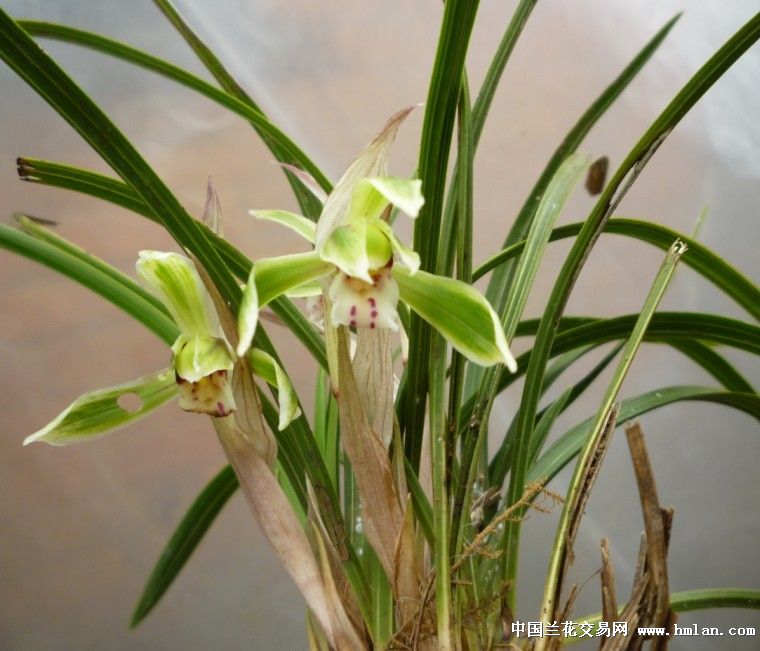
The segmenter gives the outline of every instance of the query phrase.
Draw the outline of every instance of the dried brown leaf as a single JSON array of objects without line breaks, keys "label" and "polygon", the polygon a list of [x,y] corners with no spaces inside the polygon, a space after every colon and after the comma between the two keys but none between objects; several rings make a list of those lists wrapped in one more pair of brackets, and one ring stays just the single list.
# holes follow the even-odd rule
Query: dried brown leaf
[{"label": "dried brown leaf", "polygon": [[419,610],[422,598],[423,571],[418,561],[415,526],[411,496],[408,496],[405,509],[403,523],[397,543],[395,552],[393,584],[398,613],[398,619],[400,626],[404,627],[416,615]]},{"label": "dried brown leaf", "polygon": [[[330,531],[327,526],[323,516],[324,512],[320,505],[318,494],[311,482],[307,480],[307,490],[309,501],[309,519],[312,523],[316,523],[322,536],[335,585],[343,607],[347,615],[351,621],[356,631],[364,631],[364,621],[349,580],[342,563],[348,558],[348,552],[345,548],[339,551],[332,540]],[[342,544],[345,539],[339,538]]]},{"label": "dried brown leaf", "polygon": [[337,330],[337,361],[341,387],[339,401],[342,442],[355,476],[361,504],[365,532],[377,555],[388,577],[392,580],[396,544],[402,525],[402,514],[393,479],[393,475],[387,450],[368,423],[353,373],[348,347],[348,332],[344,326]]},{"label": "dried brown leaf", "polygon": [[358,651],[369,648],[366,642],[355,628],[344,607],[341,592],[335,580],[333,573],[333,565],[330,560],[328,551],[322,535],[317,526],[312,523],[312,529],[318,551],[324,586],[327,599],[327,605],[331,618],[334,642],[337,651]]},{"label": "dried brown leaf", "polygon": [[603,538],[601,542],[601,547],[602,567],[601,574],[602,596],[602,616],[604,621],[610,622],[614,621],[617,615],[617,605],[614,568],[610,562],[609,547],[609,543],[607,538]]},{"label": "dried brown leaf", "polygon": [[219,440],[238,478],[241,489],[264,535],[272,546],[281,562],[296,584],[329,640],[332,644],[333,636],[330,615],[327,606],[327,596],[317,563],[307,538],[283,491],[268,464],[250,441],[241,436],[231,417],[212,419]]},{"label": "dried brown leaf", "polygon": [[394,382],[393,373],[392,352],[390,342],[390,329],[373,329],[359,328],[357,332],[357,343],[352,362],[357,386],[369,425],[377,434],[387,449],[393,437],[394,414],[395,416],[393,390]]}]

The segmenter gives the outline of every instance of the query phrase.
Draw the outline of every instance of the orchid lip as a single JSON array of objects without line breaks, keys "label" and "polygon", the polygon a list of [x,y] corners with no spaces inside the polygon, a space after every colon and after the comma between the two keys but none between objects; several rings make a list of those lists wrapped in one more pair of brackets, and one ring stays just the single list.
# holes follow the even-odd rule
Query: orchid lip
[{"label": "orchid lip", "polygon": [[386,328],[396,331],[398,327],[398,316],[396,308],[399,298],[399,289],[391,274],[392,261],[384,267],[371,272],[372,283],[368,283],[361,279],[355,278],[338,271],[329,289],[329,295],[332,302],[332,320],[337,325],[345,325],[356,328]]}]

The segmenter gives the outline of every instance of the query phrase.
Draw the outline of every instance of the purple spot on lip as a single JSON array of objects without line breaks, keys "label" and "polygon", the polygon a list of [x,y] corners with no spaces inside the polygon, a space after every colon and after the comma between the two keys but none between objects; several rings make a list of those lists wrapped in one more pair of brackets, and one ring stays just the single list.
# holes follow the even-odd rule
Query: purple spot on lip
[{"label": "purple spot on lip", "polygon": [[371,297],[370,297],[367,299],[371,307],[375,308],[376,303],[375,299]]},{"label": "purple spot on lip", "polygon": [[376,326],[375,322],[373,322],[375,321],[371,322],[369,327],[371,328],[369,329],[374,329]]},{"label": "purple spot on lip", "polygon": [[221,402],[217,402],[217,410],[220,416],[225,416],[226,414],[223,403]]},{"label": "purple spot on lip", "polygon": [[352,317],[356,315],[357,310],[357,306],[356,305],[352,305],[350,309],[350,314]]},{"label": "purple spot on lip", "polygon": [[376,318],[378,315],[378,314],[377,310],[372,310],[370,315],[372,318]]},{"label": "purple spot on lip", "polygon": [[352,319],[350,322],[350,327],[356,327],[357,325],[357,323],[355,319]]}]

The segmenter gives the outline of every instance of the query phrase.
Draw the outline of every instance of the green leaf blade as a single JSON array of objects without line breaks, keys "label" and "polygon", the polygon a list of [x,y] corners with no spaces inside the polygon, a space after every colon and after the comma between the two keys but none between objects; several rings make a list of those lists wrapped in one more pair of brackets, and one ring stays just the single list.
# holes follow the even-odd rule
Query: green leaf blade
[{"label": "green leaf blade", "polygon": [[165,547],[148,580],[139,599],[131,619],[131,628],[137,627],[153,609],[174,581],[224,506],[237,489],[238,481],[231,467],[227,465],[212,479],[195,500],[177,527]]},{"label": "green leaf blade", "polygon": [[80,135],[137,193],[151,208],[174,239],[197,256],[226,300],[236,310],[240,295],[240,289],[215,250],[210,245],[198,224],[185,210],[163,182],[127,139],[103,112],[65,72],[0,8],[0,58],[72,126]]}]

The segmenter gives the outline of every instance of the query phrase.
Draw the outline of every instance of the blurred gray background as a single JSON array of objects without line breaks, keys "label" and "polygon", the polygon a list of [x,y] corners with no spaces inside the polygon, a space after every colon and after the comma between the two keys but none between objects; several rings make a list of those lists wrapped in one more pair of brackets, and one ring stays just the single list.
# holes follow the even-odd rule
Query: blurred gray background
[{"label": "blurred gray background", "polygon": [[[233,498],[165,599],[136,631],[128,631],[128,617],[164,542],[196,494],[224,463],[208,423],[169,406],[130,428],[85,446],[21,448],[21,442],[84,391],[125,381],[165,366],[169,353],[150,333],[110,305],[51,271],[0,251],[0,648],[9,650],[305,648],[302,601],[262,539],[239,496]],[[542,0],[535,9],[501,83],[480,145],[476,167],[476,261],[493,254],[544,163],[576,118],[662,24],[682,8],[687,11],[657,54],[583,144],[584,152],[609,156],[613,169],[682,84],[757,8],[757,1],[646,2]],[[335,179],[394,110],[424,100],[442,7],[436,0],[366,2],[284,3],[271,0],[182,0],[177,6],[273,119]],[[71,46],[47,41],[44,46],[110,114],[194,214],[201,212],[207,177],[212,175],[221,198],[227,236],[251,257],[303,250],[297,238],[247,216],[248,208],[297,208],[281,175],[248,125],[197,95],[133,67]],[[760,586],[758,563],[760,438],[756,421],[725,408],[686,402],[643,417],[662,502],[676,508],[670,555],[671,589]],[[758,206],[760,202],[760,48],[753,47],[706,96],[664,144],[619,209],[621,215],[656,220],[689,234],[703,206],[711,208],[700,239],[751,277],[758,279]],[[107,204],[17,181],[14,158],[22,154],[108,171],[67,125],[4,66],[0,66],[0,220],[19,210],[59,221],[59,232],[131,274],[138,249],[172,247],[159,227]],[[642,521],[624,436],[617,432],[578,539],[574,579],[582,583],[599,568],[598,539],[609,536],[621,599],[628,592]],[[195,58],[148,0],[1,0],[0,5],[12,15],[61,22],[111,35],[207,77]],[[568,314],[609,316],[638,311],[663,254],[648,246],[613,236],[601,236],[572,296]],[[621,396],[675,384],[713,384],[696,366],[662,347],[644,346]],[[525,530],[519,617],[535,619],[557,513],[532,516]],[[474,95],[516,1],[482,0],[468,64]],[[750,317],[683,266],[664,301],[664,309],[709,310],[745,319]],[[305,402],[310,405],[314,367],[288,334],[271,329]],[[422,110],[403,126],[391,159],[393,171],[402,175],[415,167]],[[760,616],[753,611],[708,611],[680,616],[679,624],[760,627]],[[570,245],[552,244],[527,311],[536,317]],[[606,384],[602,377],[557,428],[561,432],[593,412]],[[514,413],[518,397],[515,390],[496,406],[492,423],[495,442]],[[571,199],[560,221],[582,220],[594,202],[580,189]],[[582,591],[576,614],[598,610],[598,577],[591,578]],[[752,359],[727,353],[752,382],[760,382],[760,370]],[[719,649],[758,649],[758,638],[721,638]],[[673,640],[674,650],[717,648],[711,638]],[[563,473],[552,486],[561,491],[569,476]],[[559,392],[578,376],[568,375],[557,386]]]}]

